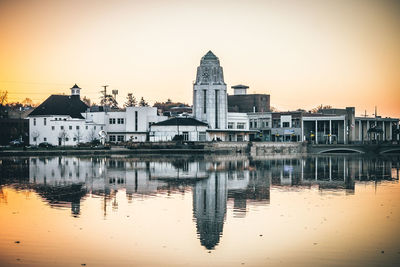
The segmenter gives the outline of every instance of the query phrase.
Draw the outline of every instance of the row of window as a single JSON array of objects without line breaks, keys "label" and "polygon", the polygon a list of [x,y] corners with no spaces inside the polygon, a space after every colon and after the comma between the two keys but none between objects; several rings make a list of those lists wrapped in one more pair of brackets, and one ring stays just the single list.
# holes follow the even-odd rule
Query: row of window
[{"label": "row of window", "polygon": [[124,135],[116,135],[118,136],[114,135],[109,135],[109,141],[112,142],[117,142],[115,141],[119,142],[123,142],[124,140]]},{"label": "row of window", "polygon": [[250,120],[249,123],[249,127],[252,128],[263,127],[261,128],[267,127],[269,126],[269,122],[265,120],[263,120],[259,121],[255,119],[256,120]]},{"label": "row of window", "polygon": [[[47,124],[47,118],[43,118],[43,125],[46,126]],[[61,120],[59,121],[63,120],[66,121],[66,118],[55,118],[56,121]],[[36,126],[36,118],[34,118],[33,121],[33,125]]]},{"label": "row of window", "polygon": [[125,119],[123,118],[109,118],[109,124],[123,124],[125,123]]},{"label": "row of window", "polygon": [[[74,127],[70,125],[69,127],[68,125],[69,130],[72,130],[73,128]],[[59,127],[61,128],[59,129],[64,130],[64,126],[63,125]],[[87,131],[89,128],[89,126],[86,125],[85,128]],[[76,126],[76,130],[79,130],[80,128],[80,126]],[[55,126],[50,127],[53,129],[51,130],[55,130]],[[95,126],[93,126],[93,128],[95,131],[97,127]],[[103,126],[101,126],[100,129],[103,130]]]},{"label": "row of window", "polygon": [[[33,140],[34,142],[39,141],[38,138],[39,137],[33,137]],[[47,142],[47,138],[45,137],[43,137],[43,142]],[[65,141],[68,142],[69,140],[68,136],[67,138],[66,136]],[[77,141],[77,138],[75,137],[74,136],[73,141]]]},{"label": "row of window", "polygon": [[275,128],[290,128],[288,127],[295,128],[300,128],[301,126],[301,121],[298,119],[296,119],[292,120],[292,124],[290,126],[290,122],[282,122],[278,119],[274,119],[276,120],[273,120],[272,127]]},{"label": "row of window", "polygon": [[[246,123],[243,123],[240,122],[236,123],[236,129],[245,129]],[[234,129],[235,123],[233,122],[228,122],[228,129]]]}]

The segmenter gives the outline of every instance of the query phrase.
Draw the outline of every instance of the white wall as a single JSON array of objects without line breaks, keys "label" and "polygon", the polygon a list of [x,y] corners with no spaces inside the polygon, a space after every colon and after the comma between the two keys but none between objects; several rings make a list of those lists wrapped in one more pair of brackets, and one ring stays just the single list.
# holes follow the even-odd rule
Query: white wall
[{"label": "white wall", "polygon": [[203,132],[205,133],[208,127],[206,126],[184,126],[180,125],[179,127],[175,125],[168,126],[160,125],[152,125],[150,131],[150,141],[153,142],[167,141],[171,141],[175,135],[178,135],[178,127],[179,129],[179,135],[183,135],[183,132],[188,132],[189,136],[189,140],[187,141],[199,141],[199,132]]},{"label": "white wall", "polygon": [[[106,126],[90,122],[89,123],[85,122],[85,119],[76,119],[69,116],[62,116],[55,115],[51,116],[41,116],[29,117],[29,145],[35,145],[43,142],[47,142],[53,145],[59,145],[59,138],[62,138],[61,143],[63,145],[75,145],[79,142],[87,142],[92,141],[93,137],[98,138],[98,132]],[[61,134],[65,132],[65,136]],[[46,118],[46,125],[44,122]],[[37,140],[34,141],[35,136]]]}]

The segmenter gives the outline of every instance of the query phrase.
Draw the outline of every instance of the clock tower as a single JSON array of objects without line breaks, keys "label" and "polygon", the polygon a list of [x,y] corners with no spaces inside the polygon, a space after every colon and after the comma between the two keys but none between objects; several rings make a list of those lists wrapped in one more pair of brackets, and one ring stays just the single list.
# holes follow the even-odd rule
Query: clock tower
[{"label": "clock tower", "polygon": [[210,51],[206,55],[201,58],[200,65],[197,69],[196,81],[193,85],[193,114],[196,119],[208,123],[211,129],[227,129],[227,96],[226,85],[223,76],[223,70],[217,57]]}]

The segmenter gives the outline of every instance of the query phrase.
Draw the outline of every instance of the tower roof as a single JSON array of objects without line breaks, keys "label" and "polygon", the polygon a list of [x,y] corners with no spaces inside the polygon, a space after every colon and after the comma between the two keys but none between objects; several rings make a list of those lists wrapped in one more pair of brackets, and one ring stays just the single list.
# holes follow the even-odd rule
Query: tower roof
[{"label": "tower roof", "polygon": [[78,89],[82,89],[75,83],[73,87],[70,89],[76,89],[74,88]]},{"label": "tower roof", "polygon": [[231,86],[231,88],[236,89],[247,89],[250,87],[245,85],[239,84],[239,85]]},{"label": "tower roof", "polygon": [[202,59],[209,60],[218,60],[218,56],[217,58],[214,53],[213,53],[210,49]]}]

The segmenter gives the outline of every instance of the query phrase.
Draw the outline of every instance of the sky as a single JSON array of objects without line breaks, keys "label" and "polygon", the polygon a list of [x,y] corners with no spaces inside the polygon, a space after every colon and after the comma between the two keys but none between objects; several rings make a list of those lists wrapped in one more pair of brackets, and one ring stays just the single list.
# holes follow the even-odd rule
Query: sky
[{"label": "sky", "polygon": [[117,0],[111,1],[41,0],[0,0],[0,91],[9,91],[9,101],[21,101],[28,97],[38,104],[52,94],[69,94],[72,86],[76,83],[82,88],[81,94],[98,103],[102,85],[109,85],[109,90],[119,90],[117,99],[121,106],[130,91],[138,98],[143,97],[150,102],[172,100],[192,104],[192,85],[201,57],[211,49],[219,58],[222,66],[229,93],[233,93],[231,86],[241,83],[250,86],[249,93],[265,93],[271,95],[271,106],[283,111],[301,108],[308,110],[321,104],[342,108],[349,106],[356,106],[356,116],[366,113],[372,116],[377,105],[378,115],[400,117],[400,0],[320,0],[204,1],[129,1]]}]

